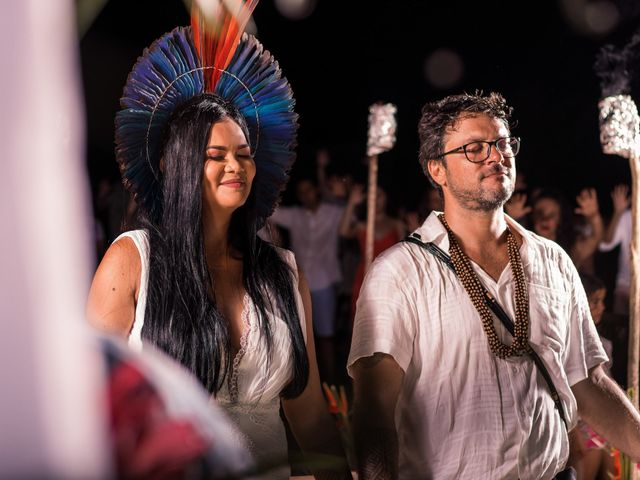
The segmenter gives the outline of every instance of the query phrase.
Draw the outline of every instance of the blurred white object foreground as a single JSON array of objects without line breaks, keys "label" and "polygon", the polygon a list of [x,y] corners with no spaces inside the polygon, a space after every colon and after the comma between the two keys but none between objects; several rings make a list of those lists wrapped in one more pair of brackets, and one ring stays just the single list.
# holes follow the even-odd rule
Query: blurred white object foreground
[{"label": "blurred white object foreground", "polygon": [[2,148],[0,183],[0,322],[0,478],[34,478],[96,479],[108,477],[111,472],[103,412],[99,408],[104,399],[101,395],[103,377],[101,356],[91,347],[84,330],[84,306],[91,267],[89,199],[83,152],[84,129],[72,0],[25,0],[13,2],[4,0],[0,17],[0,105],[0,144]]}]

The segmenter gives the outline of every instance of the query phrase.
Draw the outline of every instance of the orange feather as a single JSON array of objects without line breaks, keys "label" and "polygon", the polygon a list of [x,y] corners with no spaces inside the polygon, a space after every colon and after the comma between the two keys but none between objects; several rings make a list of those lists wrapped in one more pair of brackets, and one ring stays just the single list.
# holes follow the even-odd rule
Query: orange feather
[{"label": "orange feather", "polygon": [[227,67],[233,56],[246,26],[259,0],[217,0],[215,10],[211,15],[205,15],[199,7],[198,2],[194,1],[191,11],[191,22],[194,44],[203,66],[216,67],[204,70],[205,86],[205,91],[210,92],[214,91],[223,70]]}]

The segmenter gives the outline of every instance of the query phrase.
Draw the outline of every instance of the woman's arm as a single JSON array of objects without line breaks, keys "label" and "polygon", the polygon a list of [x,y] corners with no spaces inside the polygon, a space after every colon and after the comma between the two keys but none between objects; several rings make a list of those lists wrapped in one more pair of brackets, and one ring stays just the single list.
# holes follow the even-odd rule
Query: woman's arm
[{"label": "woman's arm", "polygon": [[284,411],[292,431],[298,443],[307,455],[312,454],[320,460],[326,459],[327,467],[312,467],[312,471],[316,479],[352,479],[338,430],[328,410],[328,405],[322,393],[316,359],[311,314],[311,299],[306,280],[299,270],[299,289],[303,302],[307,339],[306,344],[309,366],[309,376],[307,385],[302,394],[295,398],[282,401]]},{"label": "woman's arm", "polygon": [[97,270],[92,283],[87,303],[86,313],[88,322],[100,330],[115,334],[127,338],[133,325],[141,267],[140,257],[137,248],[131,239],[125,237],[110,246],[103,258]]},{"label": "woman's arm", "polygon": [[630,201],[628,194],[629,190],[628,186],[624,184],[615,186],[611,193],[613,208],[613,214],[602,239],[604,244],[612,250],[616,245],[620,241],[614,242],[615,234],[618,228],[619,222],[622,215],[629,207]]},{"label": "woman's arm", "polygon": [[339,236],[346,238],[352,238],[356,235],[358,226],[354,219],[354,211],[357,205],[359,205],[364,199],[363,187],[355,184],[349,196],[339,227]]}]

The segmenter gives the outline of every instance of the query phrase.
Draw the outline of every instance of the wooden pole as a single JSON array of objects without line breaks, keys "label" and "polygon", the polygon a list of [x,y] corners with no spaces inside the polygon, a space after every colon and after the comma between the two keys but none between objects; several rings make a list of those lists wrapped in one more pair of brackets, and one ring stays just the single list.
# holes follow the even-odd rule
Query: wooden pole
[{"label": "wooden pole", "polygon": [[[632,235],[630,249],[629,332],[628,339],[627,392],[630,400],[638,410],[640,359],[640,284],[639,280],[640,242],[640,166],[640,119],[635,101],[628,95],[619,94],[603,98],[599,103],[600,138],[604,153],[619,155],[629,160],[632,178],[631,193]],[[637,464],[621,452],[622,474],[621,478],[625,480],[638,480],[638,473]]]},{"label": "wooden pole", "polygon": [[638,267],[640,259],[640,193],[639,189],[640,167],[640,153],[637,147],[630,157],[630,163],[632,179],[631,191],[632,197],[632,223],[631,258],[629,302],[629,334],[627,386],[632,392],[631,399],[637,410],[638,406],[638,395],[640,360],[640,284],[638,277]]},{"label": "wooden pole", "polygon": [[365,245],[365,261],[364,268],[366,272],[373,261],[374,255],[375,226],[376,210],[377,188],[378,162],[378,155],[373,155],[368,157],[369,161],[368,180],[367,207],[367,219]]},{"label": "wooden pole", "polygon": [[364,269],[365,273],[373,262],[374,254],[375,227],[377,188],[378,164],[378,154],[387,151],[393,147],[395,140],[396,123],[395,118],[396,107],[391,104],[376,103],[369,107],[369,127],[367,147],[368,164],[369,166],[367,204],[367,219],[365,243]]}]

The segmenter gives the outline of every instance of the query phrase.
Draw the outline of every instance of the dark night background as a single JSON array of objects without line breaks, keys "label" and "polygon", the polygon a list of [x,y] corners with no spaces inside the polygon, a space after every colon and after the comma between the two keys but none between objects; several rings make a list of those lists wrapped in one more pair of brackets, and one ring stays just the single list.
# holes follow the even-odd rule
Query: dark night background
[{"label": "dark night background", "polygon": [[[272,0],[262,0],[253,14],[259,40],[274,54],[292,84],[300,117],[298,160],[292,174],[294,178],[314,170],[315,150],[321,146],[330,149],[334,168],[352,171],[364,178],[365,172],[362,162],[366,144],[368,106],[375,101],[393,102],[398,108],[398,137],[395,149],[380,156],[380,175],[383,184],[402,202],[411,206],[422,192],[426,182],[417,163],[417,124],[422,104],[448,94],[478,89],[501,91],[514,108],[517,125],[512,132],[523,139],[517,167],[525,171],[530,185],[561,187],[571,198],[584,186],[597,187],[603,213],[610,209],[609,191],[618,182],[631,182],[627,160],[601,153],[598,135],[599,82],[593,70],[595,55],[604,44],[625,45],[640,24],[640,2],[570,0],[533,2],[380,0],[367,2],[318,0],[314,12],[306,18],[295,21],[282,17]],[[113,120],[126,77],[138,56],[153,40],[176,26],[189,24],[188,12],[182,0],[109,0],[80,40],[88,129],[87,159],[92,183],[103,177],[118,178],[113,151]],[[443,47],[458,54],[464,70],[457,84],[439,88],[425,78],[425,59]],[[607,23],[607,12],[613,11],[613,21],[600,34],[585,26],[588,11],[594,20]],[[639,90],[634,83],[634,98]]]}]

